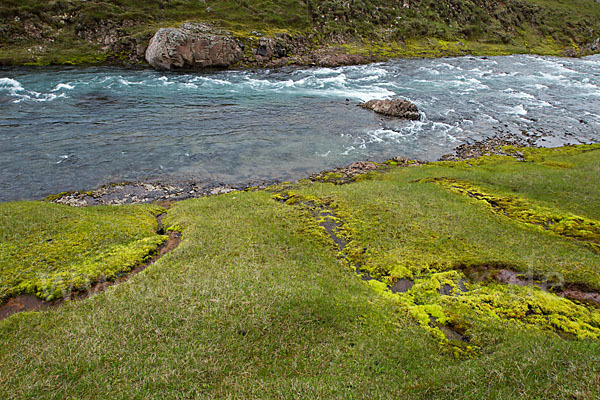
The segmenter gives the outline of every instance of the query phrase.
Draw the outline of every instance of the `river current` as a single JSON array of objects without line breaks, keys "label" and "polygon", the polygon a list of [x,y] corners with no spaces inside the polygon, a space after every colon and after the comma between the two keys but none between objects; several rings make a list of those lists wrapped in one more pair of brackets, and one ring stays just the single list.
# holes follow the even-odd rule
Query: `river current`
[{"label": "river current", "polygon": [[[520,55],[503,57],[474,57],[401,60],[353,67],[183,73],[113,68],[0,68],[0,201],[37,198],[62,191],[90,189],[112,181],[185,179],[228,184],[298,179],[315,172],[361,160],[382,160],[397,156],[434,161],[463,143],[509,133],[533,137],[539,146],[600,142],[600,56],[572,59]],[[416,104],[421,112],[421,121],[403,121],[386,118],[358,107],[358,102],[393,97],[405,98]]]}]

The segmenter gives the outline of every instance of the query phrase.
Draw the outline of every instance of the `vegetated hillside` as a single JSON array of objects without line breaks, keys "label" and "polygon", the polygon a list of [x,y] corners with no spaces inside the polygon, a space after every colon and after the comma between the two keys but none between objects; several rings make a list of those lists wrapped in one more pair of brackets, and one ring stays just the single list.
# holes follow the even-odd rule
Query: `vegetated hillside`
[{"label": "vegetated hillside", "polygon": [[141,0],[137,1],[65,0],[46,1],[30,0],[3,0],[0,6],[0,64],[105,62],[107,58],[117,61],[140,62],[149,37],[160,27],[173,26],[185,21],[205,21],[231,30],[238,35],[249,35],[283,29],[292,34],[302,36],[310,47],[334,44],[351,44],[354,51],[372,53],[381,57],[397,55],[424,55],[428,50],[436,50],[431,55],[473,53],[495,54],[517,52],[560,54],[577,55],[599,50],[597,40],[600,35],[600,4],[594,0],[516,0],[496,1],[474,0],[289,0],[280,1],[266,0]]}]

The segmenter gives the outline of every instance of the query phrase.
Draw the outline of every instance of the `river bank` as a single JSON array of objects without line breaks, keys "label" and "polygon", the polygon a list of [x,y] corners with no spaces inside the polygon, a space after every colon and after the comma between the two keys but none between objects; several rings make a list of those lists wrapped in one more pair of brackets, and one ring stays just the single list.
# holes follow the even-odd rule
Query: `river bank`
[{"label": "river bank", "polygon": [[[288,0],[284,3],[268,1],[256,5],[251,1],[241,5],[231,1],[209,2],[183,1],[166,6],[159,1],[132,2],[126,1],[108,6],[98,0],[40,4],[32,0],[18,2],[10,1],[0,7],[1,33],[4,39],[0,44],[0,65],[11,66],[34,65],[94,65],[147,66],[146,55],[152,37],[162,28],[178,28],[190,22],[208,26],[206,33],[212,44],[218,43],[222,37],[237,45],[239,56],[225,63],[219,62],[220,67],[271,67],[287,65],[306,65],[336,66],[387,60],[394,57],[433,57],[467,55],[505,55],[517,53],[562,56],[585,56],[599,51],[600,5],[592,0],[577,0],[566,3],[555,0],[534,2],[517,0],[505,2],[476,0],[403,2],[401,8],[395,1],[373,0],[348,3],[337,0],[325,3],[310,1],[300,2]],[[219,53],[225,48],[219,45]]]},{"label": "river bank", "polygon": [[[262,190],[274,185],[281,184],[281,181],[240,183],[236,185],[232,185],[195,181],[184,181],[179,178],[167,181],[113,182],[93,190],[65,192],[47,196],[45,200],[55,203],[78,207],[84,206],[105,205],[140,204],[146,203],[169,204],[177,201],[241,191],[249,191]],[[311,175],[302,179],[317,182],[328,182],[338,184],[343,184],[352,182],[366,174],[385,171],[391,166],[419,166],[428,163],[420,160],[410,160],[399,156],[382,162],[366,161],[358,161],[346,166],[323,171]],[[515,135],[508,135],[504,137],[494,137],[468,144],[464,144],[456,148],[454,153],[442,156],[439,161],[464,161],[481,157],[485,155],[496,155],[511,156],[522,160],[521,154],[505,150],[507,146],[514,147],[535,146],[532,141],[528,142]]]}]

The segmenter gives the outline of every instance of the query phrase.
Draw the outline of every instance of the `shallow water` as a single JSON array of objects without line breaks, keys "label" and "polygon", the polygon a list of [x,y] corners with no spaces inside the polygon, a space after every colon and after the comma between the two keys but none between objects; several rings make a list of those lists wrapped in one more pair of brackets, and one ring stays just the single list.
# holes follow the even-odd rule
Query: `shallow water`
[{"label": "shallow water", "polygon": [[[229,71],[209,73],[169,73],[111,68],[32,68],[0,69],[0,201],[37,198],[65,190],[89,189],[113,181],[179,178],[229,183],[296,179],[321,170],[365,159],[380,160],[396,156],[434,160],[463,143],[503,133],[524,133],[542,145],[591,142],[600,140],[600,55],[579,59],[522,56],[401,60],[386,63],[337,68],[287,69],[276,71]],[[422,121],[398,121],[382,117],[356,106],[360,101],[397,96],[412,100],[422,112]]]}]

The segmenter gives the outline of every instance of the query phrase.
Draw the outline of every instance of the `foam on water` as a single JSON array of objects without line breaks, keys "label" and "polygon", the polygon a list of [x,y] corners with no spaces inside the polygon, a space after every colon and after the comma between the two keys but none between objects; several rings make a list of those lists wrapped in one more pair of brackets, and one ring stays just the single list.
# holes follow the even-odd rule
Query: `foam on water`
[{"label": "foam on water", "polygon": [[6,91],[10,97],[14,97],[13,103],[20,103],[24,101],[43,102],[52,101],[56,99],[65,98],[67,94],[63,93],[58,94],[52,93],[62,90],[73,88],[67,84],[58,84],[54,89],[47,93],[43,93],[31,90],[27,90],[19,81],[9,78],[0,78],[0,91]]}]

